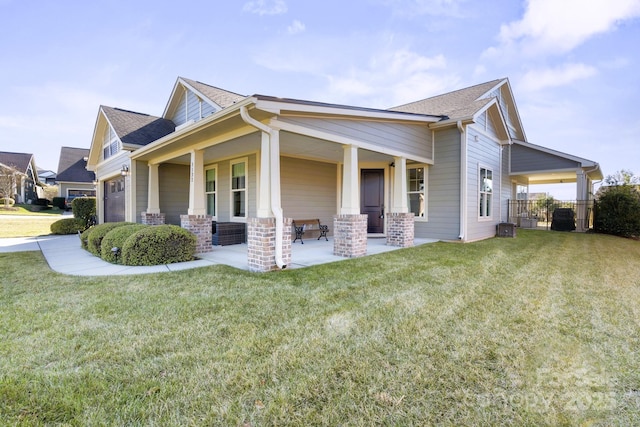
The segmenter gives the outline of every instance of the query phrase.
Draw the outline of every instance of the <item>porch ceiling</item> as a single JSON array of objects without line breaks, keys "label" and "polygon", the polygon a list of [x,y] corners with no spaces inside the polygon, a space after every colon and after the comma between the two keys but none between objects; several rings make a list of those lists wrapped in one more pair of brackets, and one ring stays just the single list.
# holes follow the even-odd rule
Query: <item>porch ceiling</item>
[{"label": "porch ceiling", "polygon": [[575,170],[569,171],[542,172],[536,173],[514,174],[510,176],[520,182],[532,185],[537,184],[548,184],[571,183],[577,183],[577,174]]}]

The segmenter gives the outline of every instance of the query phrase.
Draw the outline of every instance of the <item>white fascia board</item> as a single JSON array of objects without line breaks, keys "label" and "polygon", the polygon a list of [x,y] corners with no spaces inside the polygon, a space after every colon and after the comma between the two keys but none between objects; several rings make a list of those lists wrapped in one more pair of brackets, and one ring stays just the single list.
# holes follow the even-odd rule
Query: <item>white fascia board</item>
[{"label": "white fascia board", "polygon": [[[511,144],[511,137],[508,130],[507,123],[503,114],[502,110],[499,106],[498,101],[494,98],[482,108],[474,114],[473,118],[475,123],[478,116],[486,111],[488,111],[491,107],[495,106],[500,118],[501,127],[504,132],[507,136],[506,140],[508,144]],[[489,117],[486,118],[489,120]]]},{"label": "white fascia board", "polygon": [[508,79],[505,78],[505,79],[500,80],[498,83],[483,94],[476,99],[478,100],[486,97],[498,88],[505,84],[505,82],[508,82]]},{"label": "white fascia board", "polygon": [[257,100],[256,105],[257,109],[280,115],[282,111],[297,113],[321,115],[344,116],[351,118],[376,119],[381,120],[404,121],[426,123],[434,123],[441,119],[436,117],[407,113],[391,111],[343,108],[339,106],[309,105],[310,104],[289,103],[285,101]]},{"label": "white fascia board", "polygon": [[230,107],[218,111],[202,119],[187,127],[171,133],[153,142],[142,147],[131,153],[131,159],[134,160],[150,152],[159,148],[170,144],[175,140],[181,137],[197,132],[202,128],[229,115],[235,114],[239,114],[239,110],[241,106],[247,106],[256,102],[255,98],[250,97],[239,102]]},{"label": "white fascia board", "polygon": [[201,92],[185,81],[181,78],[179,78],[179,82],[186,87],[194,93],[202,100],[203,100],[209,104],[217,110],[221,109],[222,107],[214,102]]},{"label": "white fascia board", "polygon": [[161,117],[163,118],[167,118],[167,115],[169,111],[170,106],[171,106],[178,88],[181,83],[184,83],[180,77],[177,78],[169,98],[166,105],[163,113]]}]

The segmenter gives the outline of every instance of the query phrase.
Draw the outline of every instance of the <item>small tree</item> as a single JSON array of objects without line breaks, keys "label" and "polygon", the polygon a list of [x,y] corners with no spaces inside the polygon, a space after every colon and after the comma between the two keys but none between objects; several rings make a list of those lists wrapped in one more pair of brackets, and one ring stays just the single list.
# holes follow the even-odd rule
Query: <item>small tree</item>
[{"label": "small tree", "polygon": [[606,186],[634,185],[640,184],[640,176],[635,176],[633,172],[629,170],[621,169],[615,173],[607,176],[603,181]]},{"label": "small tree", "polygon": [[17,185],[17,171],[11,167],[7,167],[0,165],[0,196],[5,199],[4,206],[9,206],[10,201],[8,200],[12,198]]}]

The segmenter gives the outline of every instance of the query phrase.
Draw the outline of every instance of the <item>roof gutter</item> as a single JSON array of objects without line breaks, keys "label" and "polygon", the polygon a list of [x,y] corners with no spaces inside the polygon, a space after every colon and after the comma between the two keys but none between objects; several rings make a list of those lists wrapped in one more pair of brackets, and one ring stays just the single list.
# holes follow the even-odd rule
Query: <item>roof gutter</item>
[{"label": "roof gutter", "polygon": [[287,267],[283,260],[282,248],[284,227],[283,224],[283,211],[281,206],[280,193],[279,144],[279,140],[274,129],[260,122],[249,115],[246,105],[241,105],[240,110],[241,118],[248,124],[269,135],[269,155],[271,167],[278,165],[277,170],[271,170],[269,175],[270,181],[270,192],[271,210],[275,218],[276,233],[275,240],[275,262],[278,268],[283,269]]}]

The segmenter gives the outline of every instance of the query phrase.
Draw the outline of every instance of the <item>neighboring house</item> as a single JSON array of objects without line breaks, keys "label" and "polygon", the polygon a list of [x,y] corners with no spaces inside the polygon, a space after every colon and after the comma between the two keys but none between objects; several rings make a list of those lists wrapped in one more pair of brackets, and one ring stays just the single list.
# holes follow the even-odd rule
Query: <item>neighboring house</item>
[{"label": "neighboring house", "polygon": [[42,184],[38,177],[37,168],[33,154],[27,153],[0,152],[0,166],[1,172],[4,177],[12,176],[11,183],[11,190],[9,197],[14,198],[17,203],[31,203],[41,196],[42,192],[41,188]]},{"label": "neighboring house", "polygon": [[38,175],[39,181],[47,185],[55,185],[56,183],[56,173],[50,170],[38,169],[37,173]]},{"label": "neighboring house", "polygon": [[87,166],[96,173],[98,184],[98,216],[100,222],[123,220],[136,222],[179,224],[198,235],[198,251],[211,251],[211,221],[247,224],[247,259],[251,271],[266,271],[284,266],[291,260],[291,219],[316,218],[330,226],[335,254],[348,257],[365,255],[367,236],[386,237],[388,245],[412,246],[415,237],[449,240],[473,241],[495,236],[497,224],[508,220],[508,199],[515,198],[520,187],[558,174],[578,182],[578,198],[589,198],[591,182],[601,177],[598,164],[528,143],[508,80],[501,79],[387,110],[338,105],[260,95],[244,96],[185,78],[178,78],[161,118],[103,106],[99,108]]},{"label": "neighboring house", "polygon": [[58,193],[60,197],[64,197],[68,206],[77,197],[85,196],[96,197],[95,172],[87,170],[87,162],[89,153],[89,149],[69,147],[62,147],[58,165],[58,171],[56,181],[58,185]]}]

